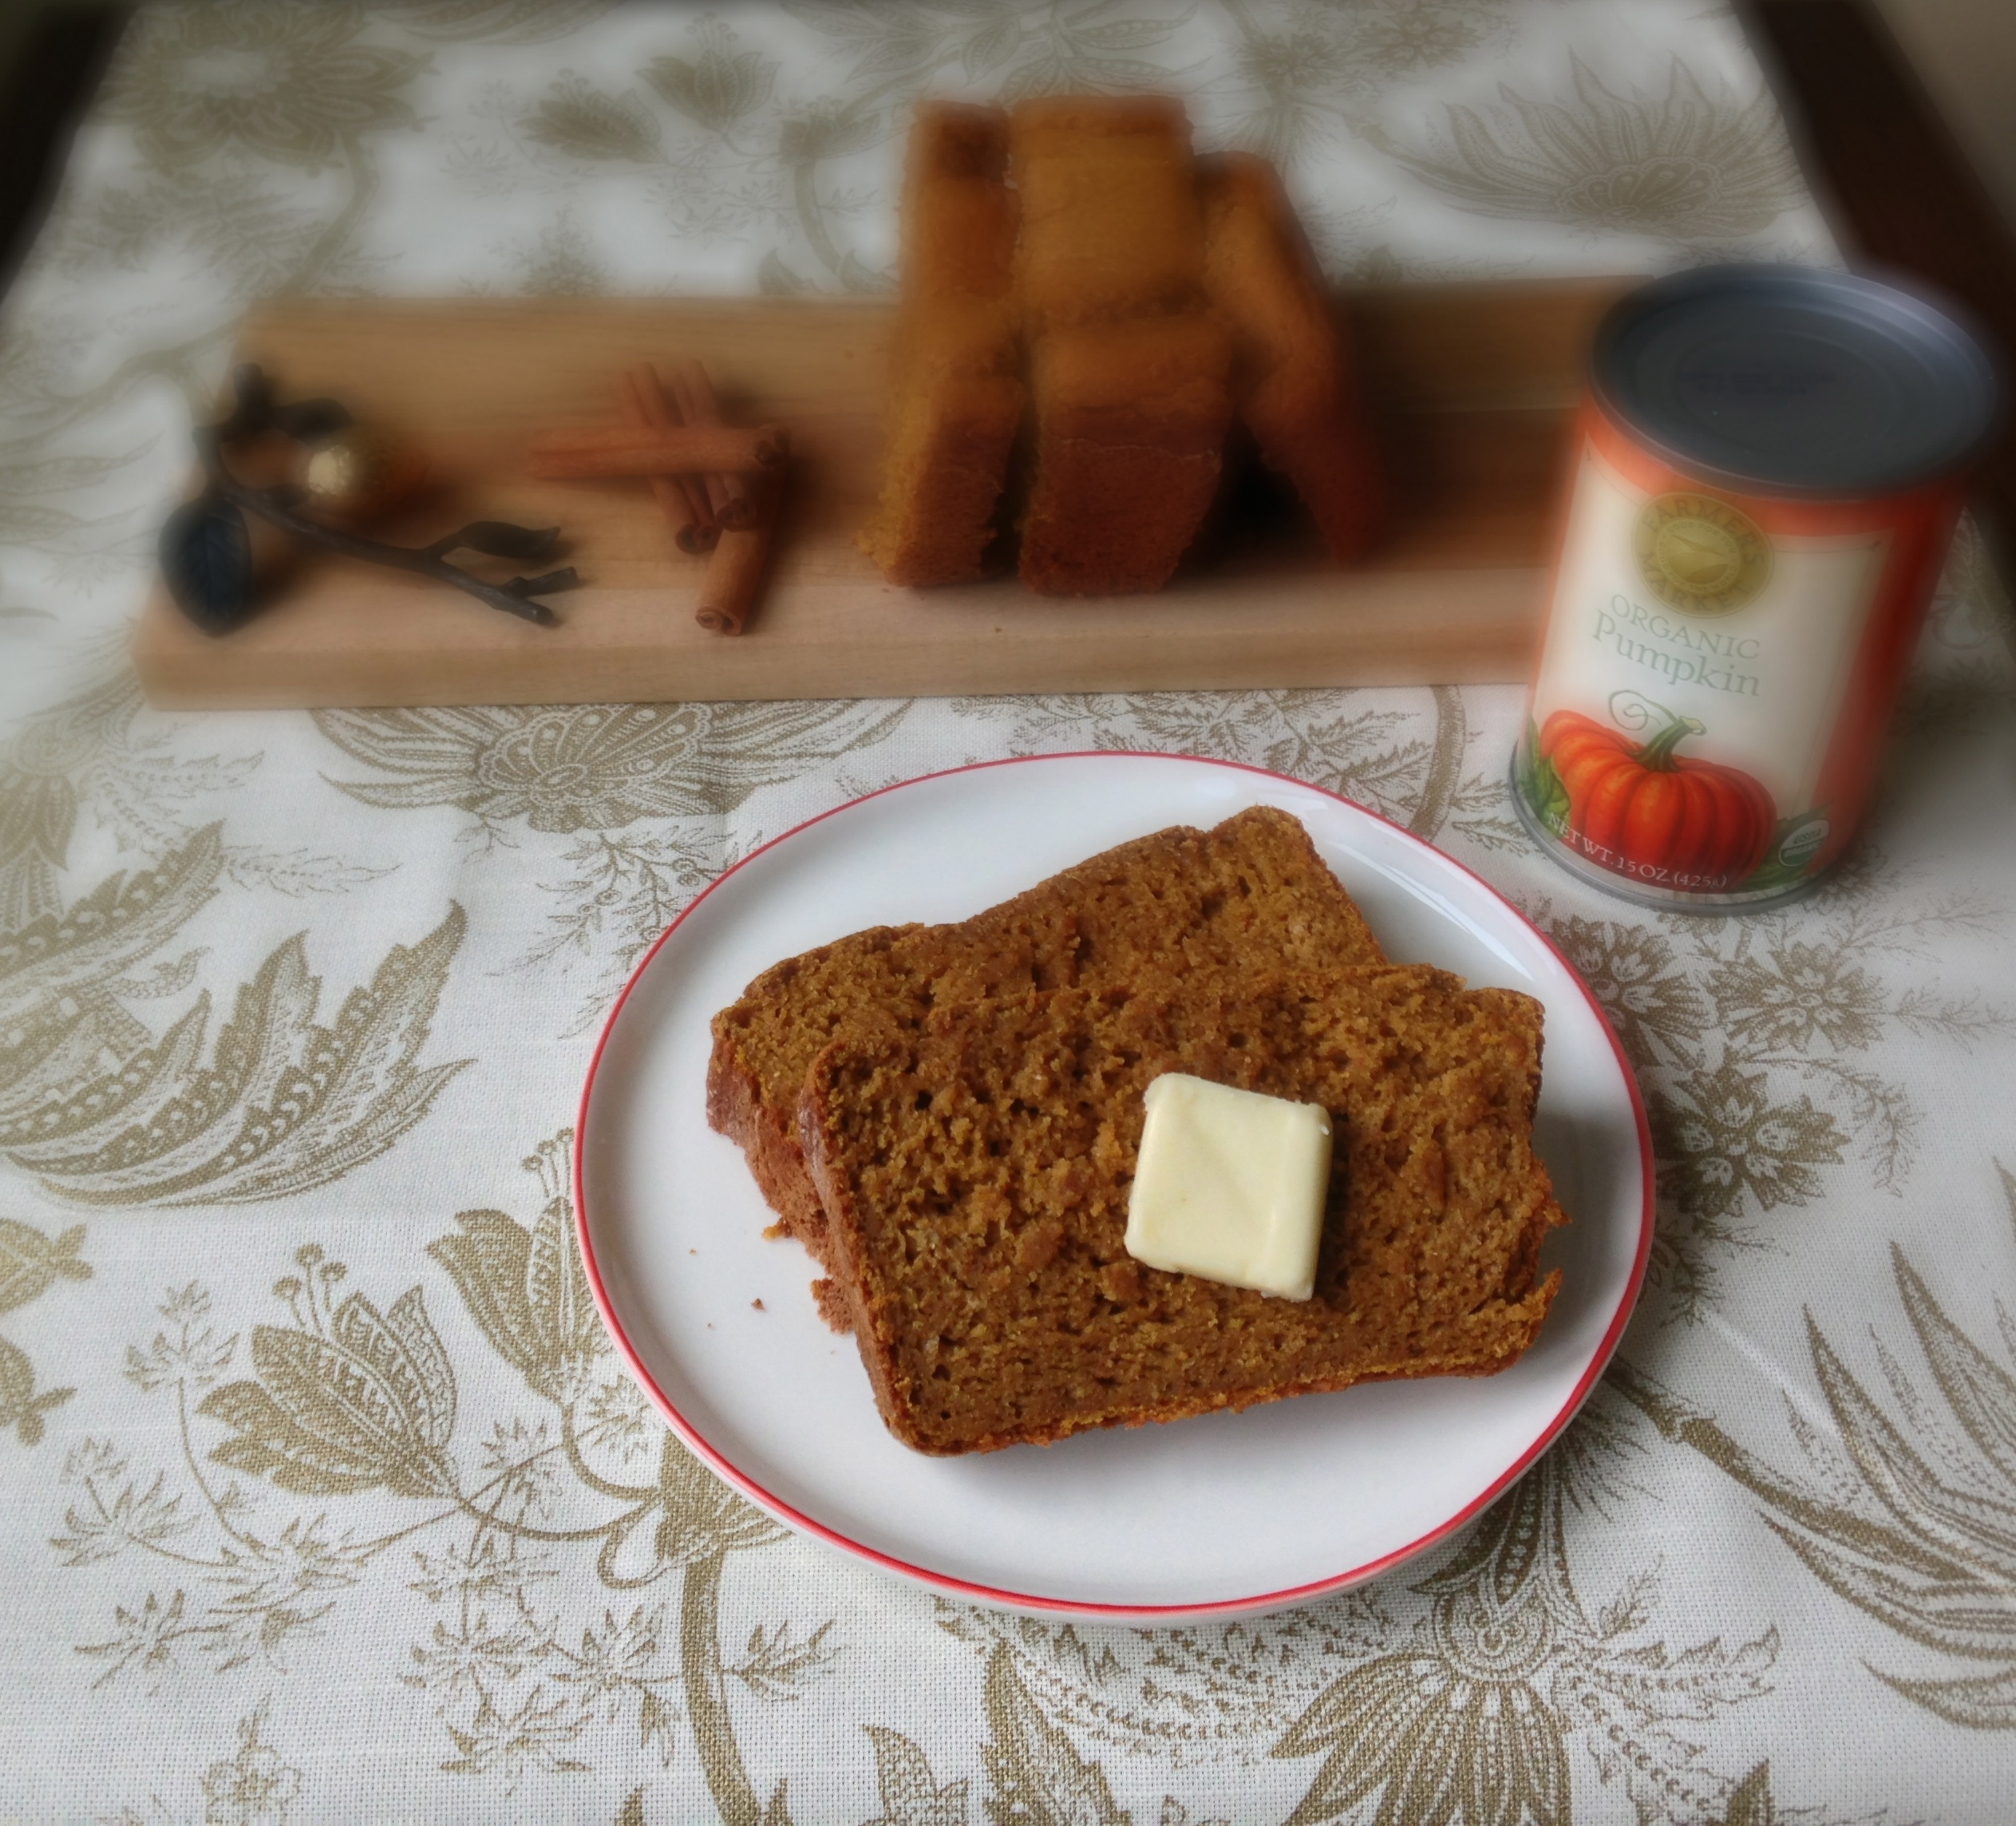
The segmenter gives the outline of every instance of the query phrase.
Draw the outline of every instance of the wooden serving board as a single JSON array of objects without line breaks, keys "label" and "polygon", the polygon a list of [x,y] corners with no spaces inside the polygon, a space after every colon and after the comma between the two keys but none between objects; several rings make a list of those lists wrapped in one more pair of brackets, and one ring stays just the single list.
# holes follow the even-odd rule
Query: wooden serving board
[{"label": "wooden serving board", "polygon": [[[251,623],[221,639],[196,632],[157,587],[141,615],[132,654],[149,701],[174,708],[749,699],[1512,681],[1527,676],[1570,420],[1595,320],[1628,282],[1571,281],[1390,289],[1344,299],[1401,502],[1393,536],[1372,560],[1349,571],[1328,568],[1294,512],[1240,497],[1172,587],[1156,595],[1066,601],[1032,595],[1012,579],[923,592],[888,587],[852,543],[877,488],[879,405],[892,314],[886,303],[824,300],[284,301],[257,306],[245,322],[237,355],[265,366],[287,398],[326,393],[413,436],[433,457],[443,492],[408,525],[378,528],[380,536],[417,544],[474,517],[561,526],[583,587],[548,599],[563,625],[540,629],[411,575],[316,553]],[[793,467],[769,591],[741,638],[708,634],[692,619],[702,562],[678,553],[643,482],[538,483],[523,476],[523,449],[534,428],[613,420],[615,376],[632,362],[703,358],[738,421],[781,420],[793,430]]]}]

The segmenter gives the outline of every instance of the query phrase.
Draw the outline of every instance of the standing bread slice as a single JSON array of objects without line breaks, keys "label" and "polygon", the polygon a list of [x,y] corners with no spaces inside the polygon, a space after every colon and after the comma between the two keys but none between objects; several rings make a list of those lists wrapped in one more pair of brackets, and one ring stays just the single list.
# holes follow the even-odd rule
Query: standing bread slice
[{"label": "standing bread slice", "polygon": [[1378,540],[1387,516],[1389,493],[1383,468],[1366,426],[1346,336],[1280,180],[1268,161],[1248,153],[1231,153],[1200,162],[1200,184],[1206,230],[1206,285],[1212,302],[1231,330],[1235,355],[1235,398],[1238,416],[1252,433],[1264,462],[1291,480],[1309,508],[1332,558],[1342,563],[1355,560]]},{"label": "standing bread slice", "polygon": [[900,293],[885,415],[883,470],[880,505],[858,541],[891,583],[920,587],[971,580],[983,575],[1023,407],[1012,275],[1018,216],[1014,196],[1005,183],[1008,121],[999,110],[929,101],[919,105],[910,140],[902,220]]},{"label": "standing bread slice", "polygon": [[1047,595],[1091,595],[1153,591],[1166,582],[1194,540],[1216,492],[1231,410],[1229,343],[1204,297],[1204,236],[1186,119],[1180,105],[1165,97],[1061,97],[1021,102],[1011,117],[1011,165],[1023,217],[1016,263],[1018,295],[1027,327],[1035,431],[1032,474],[1022,526],[1021,576],[1030,587]]},{"label": "standing bread slice", "polygon": [[1222,445],[1231,421],[1230,350],[1219,323],[1200,310],[1112,322],[1051,327],[1034,343],[1030,386],[1037,411],[1036,464],[1022,526],[1022,578],[1031,588],[1047,595],[1084,595],[1153,591],[1168,581],[1212,505],[1222,476]]}]

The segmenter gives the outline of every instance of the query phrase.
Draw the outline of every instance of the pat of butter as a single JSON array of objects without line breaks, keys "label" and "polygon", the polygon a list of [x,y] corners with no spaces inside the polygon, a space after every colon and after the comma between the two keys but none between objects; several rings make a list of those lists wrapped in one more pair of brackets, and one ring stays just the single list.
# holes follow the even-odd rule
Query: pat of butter
[{"label": "pat of butter", "polygon": [[1131,1192],[1125,1246],[1129,1255],[1150,1267],[1304,1301],[1311,1297],[1330,1164],[1333,1133],[1327,1110],[1174,1073],[1154,1078],[1145,1092],[1146,1123]]}]

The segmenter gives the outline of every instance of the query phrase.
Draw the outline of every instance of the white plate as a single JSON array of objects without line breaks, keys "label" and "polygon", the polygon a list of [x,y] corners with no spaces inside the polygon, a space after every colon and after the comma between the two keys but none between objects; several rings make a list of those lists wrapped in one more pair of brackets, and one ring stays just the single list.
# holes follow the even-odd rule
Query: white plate
[{"label": "white plate", "polygon": [[[852,803],[791,832],[727,872],[687,909],[638,967],[608,1020],[582,1094],[575,1186],[580,1240],[598,1303],[631,1371],[675,1430],[725,1480],[783,1523],[939,1592],[1042,1614],[1156,1623],[1281,1607],[1373,1577],[1461,1527],[1526,1469],[1574,1415],[1619,1338],[1642,1277],[1652,1228],[1650,1152],[1642,1103],[1608,1026],[1571,967],[1522,916],[1469,872],[1389,822],[1320,789],[1258,770],[1180,757],[1104,753],[1039,757],[931,775]],[[1499,1376],[1371,1385],[1226,1413],[950,1460],[913,1454],[885,1433],[852,1343],[824,1328],[807,1290],[812,1264],[799,1247],[762,1236],[770,1217],[737,1148],[708,1128],[703,1105],[711,1018],[765,966],[868,925],[962,919],[1111,845],[1179,823],[1205,827],[1255,803],[1297,815],[1395,960],[1430,962],[1482,984],[1522,989],[1546,1005],[1545,1074],[1536,1139],[1572,1224],[1551,1238],[1543,1259],[1564,1282],[1537,1343]]]}]

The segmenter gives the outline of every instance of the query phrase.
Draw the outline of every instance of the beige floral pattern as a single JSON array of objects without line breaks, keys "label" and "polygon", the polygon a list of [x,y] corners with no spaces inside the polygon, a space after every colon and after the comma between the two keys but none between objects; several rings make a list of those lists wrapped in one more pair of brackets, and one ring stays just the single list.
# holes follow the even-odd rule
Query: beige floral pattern
[{"label": "beige floral pattern", "polygon": [[1461,105],[1449,106],[1447,141],[1431,149],[1411,152],[1384,134],[1380,138],[1397,161],[1430,187],[1480,215],[1578,223],[1595,230],[1653,234],[1689,243],[1734,243],[1765,228],[1801,193],[1797,167],[1768,96],[1741,101],[1710,93],[1686,62],[1674,59],[1663,97],[1617,93],[1578,57],[1571,60],[1566,94],[1538,101],[1504,84],[1495,118]]},{"label": "beige floral pattern", "polygon": [[156,1788],[144,1811],[131,1804],[102,1818],[105,1826],[157,1826],[200,1820],[204,1826],[285,1826],[291,1804],[303,1797],[304,1780],[302,1770],[286,1761],[279,1750],[265,1739],[267,1722],[263,1707],[237,1720],[235,1753],[215,1759],[202,1771],[196,1790],[203,1805],[200,1815],[171,1808]]},{"label": "beige floral pattern", "polygon": [[[0,928],[17,929],[61,907],[57,878],[67,863],[81,820],[105,828],[130,851],[155,856],[187,844],[211,822],[196,808],[251,779],[264,761],[263,753],[187,754],[180,750],[197,727],[191,719],[156,716],[144,710],[136,681],[122,669],[21,724],[0,751]],[[348,891],[392,872],[303,845],[272,846],[227,841],[219,829],[220,875],[237,886],[270,888],[290,899]]]},{"label": "beige floral pattern", "polygon": [[[53,1239],[35,1227],[10,1219],[0,1219],[0,1314],[27,1305],[60,1280],[90,1279],[93,1271],[77,1254],[86,1235],[83,1226],[71,1227]],[[37,1389],[34,1368],[24,1350],[0,1337],[0,1431],[13,1428],[22,1445],[36,1445],[43,1436],[45,1413],[75,1395],[75,1388]]]},{"label": "beige floral pattern", "polygon": [[1431,735],[1409,734],[1410,713],[1399,709],[1356,709],[1330,692],[1280,690],[1231,694],[1160,694],[1065,696],[1027,699],[1005,716],[996,699],[953,700],[957,713],[1008,723],[1008,752],[1026,753],[1073,749],[1173,753],[1236,761],[1325,785],[1431,839],[1447,831],[1490,849],[1523,848],[1524,840],[1509,815],[1502,782],[1486,773],[1469,771],[1469,729],[1461,694],[1442,686],[1427,693],[1435,717]]},{"label": "beige floral pattern", "polygon": [[567,873],[540,886],[557,901],[544,935],[520,960],[567,974],[577,965],[601,962],[570,1033],[598,1020],[611,993],[650,942],[730,857],[721,841],[718,819],[765,788],[788,781],[806,766],[875,746],[899,725],[906,710],[899,704],[731,704],[519,707],[317,713],[318,726],[346,753],[395,777],[334,781],[340,790],[367,805],[405,811],[448,804],[469,813],[486,844],[508,844],[510,828],[520,819],[532,832],[571,838],[558,857]]},{"label": "beige floral pattern", "polygon": [[1552,935],[1599,1001],[1635,1063],[1647,1068],[1670,1057],[1684,1057],[1698,1045],[1712,1018],[1714,1005],[1681,966],[1674,941],[1655,931],[1623,921],[1570,916],[1552,925]]},{"label": "beige floral pattern", "polygon": [[[2016,1039],[2001,961],[2009,936],[2006,606],[1970,532],[1939,599],[1871,840],[1821,895],[1768,919],[1698,923],[1644,913],[1555,875],[1510,818],[1504,777],[1518,694],[1480,688],[167,716],[140,705],[122,650],[156,532],[248,300],[267,293],[868,292],[891,279],[891,200],[911,98],[1081,86],[1183,92],[1204,144],[1274,152],[1332,269],[1367,282],[1635,271],[1718,255],[1828,257],[1760,74],[1727,13],[1690,0],[1198,0],[611,7],[600,0],[189,0],[142,10],[0,326],[0,1603],[14,1621],[0,1792],[26,1817],[279,1823],[351,1816],[951,1826],[1306,1821],[1690,1826],[1993,1818],[2016,1779],[2006,1513],[2014,1235],[1991,1162]],[[1611,1014],[1656,1116],[1661,1207],[1652,1286],[1617,1371],[1546,1460],[1457,1539],[1362,1590],[1263,1618],[1152,1631],[1048,1622],[927,1599],[785,1534],[678,1445],[608,1346],[575,1245],[567,1119],[592,1029],[639,951],[723,866],[847,798],[936,768],[1069,749],[1184,751],[1278,770],[1347,793],[1475,868],[1551,931]]]},{"label": "beige floral pattern", "polygon": [[421,1067],[417,1060],[465,925],[457,907],[417,947],[393,946],[368,986],[350,994],[330,1028],[314,1023],[321,986],[308,972],[302,937],[284,940],[238,992],[230,1018],[205,1055],[211,998],[207,992],[158,1037],[125,1008],[127,999],[183,990],[194,972],[170,965],[149,984],[126,974],[174,939],[214,893],[222,849],[215,828],[200,832],[150,872],[111,875],[74,905],[0,935],[0,1017],[11,1024],[0,1040],[0,1154],[59,1196],[94,1204],[255,1201],[280,1197],[340,1176],[385,1151],[421,1117],[465,1060]]},{"label": "beige floral pattern", "polygon": [[[341,1606],[354,1603],[401,1549],[435,1618],[398,1678],[431,1701],[451,1751],[442,1769],[517,1784],[532,1774],[590,1771],[582,1753],[622,1717],[635,1740],[671,1751],[682,1719],[724,1816],[754,1802],[725,1698],[730,1681],[763,1703],[789,1702],[822,1678],[838,1652],[830,1624],[759,1620],[739,1657],[729,1654],[717,1617],[726,1559],[776,1543],[783,1532],[730,1492],[638,1408],[595,1318],[574,1247],[564,1132],[526,1159],[544,1199],[531,1229],[498,1210],[460,1212],[457,1232],[429,1245],[488,1342],[548,1413],[494,1421],[472,1472],[454,1445],[463,1415],[456,1369],[420,1285],[383,1302],[346,1286],[347,1267],[309,1243],[272,1289],[288,1320],[220,1334],[210,1291],[192,1283],[166,1296],[152,1343],[128,1348],[125,1375],[149,1397],[172,1399],[183,1447],[180,1464],[144,1473],[112,1440],[87,1439],[67,1457],[62,1477],[75,1493],[51,1545],[70,1567],[152,1559],[203,1579],[114,1605],[110,1635],[77,1646],[100,1667],[97,1683],[162,1683],[200,1660],[221,1674],[253,1666],[281,1673]],[[572,1632],[537,1600],[555,1550],[584,1555],[607,1603]],[[373,1536],[336,1523],[326,1504],[376,1492],[422,1505],[423,1514]],[[204,1464],[318,1504],[275,1525],[256,1521],[259,1500]],[[627,1598],[667,1582],[677,1584],[677,1604]]]},{"label": "beige floral pattern", "polygon": [[152,11],[125,53],[101,103],[110,118],[132,122],[142,155],[163,168],[198,162],[226,148],[239,147],[259,156],[314,169],[332,163],[358,134],[413,125],[416,117],[401,93],[424,64],[419,56],[358,42],[355,18],[346,7],[304,8],[247,6],[239,0],[220,0]]},{"label": "beige floral pattern", "polygon": [[448,41],[475,39],[509,43],[543,43],[565,36],[607,13],[618,0],[376,0],[375,10],[396,18],[401,25],[423,38]]},{"label": "beige floral pattern", "polygon": [[634,97],[611,98],[571,72],[563,73],[523,125],[527,137],[580,159],[645,161],[657,158],[661,132],[655,118]]},{"label": "beige floral pattern", "polygon": [[1718,1817],[1753,1772],[1717,1774],[1685,1733],[1722,1710],[1762,1698],[1780,1645],[1771,1627],[1733,1648],[1716,1641],[1674,1650],[1652,1633],[1662,1585],[1656,1567],[1640,1565],[1601,1606],[1584,1603],[1570,1560],[1575,1520],[1614,1511],[1636,1494],[1646,1445],[1628,1411],[1599,1405],[1587,1413],[1545,1466],[1492,1510],[1469,1541],[1401,1592],[1385,1585],[1282,1617],[1100,1641],[1074,1626],[1047,1626],[945,1606],[943,1626],[990,1651],[990,1691],[1004,1655],[1018,1668],[1019,1696],[1051,1721],[1120,1749],[1152,1749],[1180,1767],[1264,1735],[1271,1759],[1298,1767],[1283,1816],[1305,1826],[1342,1819],[1401,1826],[1433,1820],[1517,1826],[1572,1819],[1577,1788],[1620,1783],[1644,1820]]},{"label": "beige floral pattern", "polygon": [[1913,1093],[1876,1065],[1885,1040],[1903,1032],[1939,1045],[1956,1062],[2012,1030],[2012,1011],[1986,990],[1949,991],[1924,967],[1942,947],[2000,930],[1997,913],[1966,895],[1913,895],[1872,846],[1822,892],[1798,931],[1783,915],[1718,923],[1670,916],[1657,927],[1552,914],[1548,901],[1534,909],[1598,997],[1643,1077],[1658,1155],[1663,1218],[1653,1256],[1650,1280],[1668,1317],[1698,1320],[1723,1297],[1728,1265],[1737,1253],[1777,1247],[1759,1219],[1777,1210],[1810,1207],[1842,1183],[1835,1169],[1856,1165],[1885,1192],[1902,1192],[1923,1149],[1923,1112]]},{"label": "beige floral pattern", "polygon": [[1372,0],[1350,6],[1300,6],[1266,10],[1242,6],[1231,10],[1239,34],[1231,64],[1247,95],[1233,125],[1237,138],[1276,159],[1287,159],[1348,130],[1365,103],[1386,83],[1454,63],[1486,49],[1501,49],[1513,34],[1505,8],[1449,4],[1446,0]]},{"label": "beige floral pattern", "polygon": [[1751,1200],[1767,1212],[1781,1204],[1805,1204],[1820,1190],[1816,1165],[1840,1164],[1845,1140],[1831,1117],[1802,1095],[1796,1102],[1771,1103],[1765,1074],[1745,1073],[1732,1063],[1676,1085],[1660,1105],[1660,1139],[1670,1162],[1666,1182],[1691,1215],[1725,1217]]},{"label": "beige floral pattern", "polygon": [[[1931,1375],[1936,1401],[1878,1340],[1876,1356],[1895,1411],[1876,1399],[1815,1322],[1807,1322],[1812,1370],[1832,1426],[1824,1432],[1793,1409],[1793,1433],[1809,1464],[1806,1478],[1784,1474],[1644,1375],[1628,1371],[1619,1383],[1667,1435],[1698,1450],[1764,1503],[1765,1520],[1810,1574],[1900,1638],[1941,1658],[1939,1674],[1871,1669],[1887,1686],[1949,1723],[1981,1731],[2016,1731],[2016,1631],[2010,1621],[2016,1585],[2016,1328],[2001,1310],[2002,1351],[1991,1355],[1953,1322],[1903,1249],[1893,1244],[1892,1261],[1899,1302]],[[2016,1183],[2004,1170],[2004,1188],[2016,1211]]]},{"label": "beige floral pattern", "polygon": [[395,781],[339,781],[340,789],[365,804],[399,809],[450,803],[472,814],[489,831],[522,816],[532,831],[563,834],[623,828],[645,817],[692,816],[731,810],[758,788],[790,778],[805,766],[873,743],[893,729],[901,713],[880,706],[734,703],[316,713],[322,731],[355,759],[403,777]]}]

